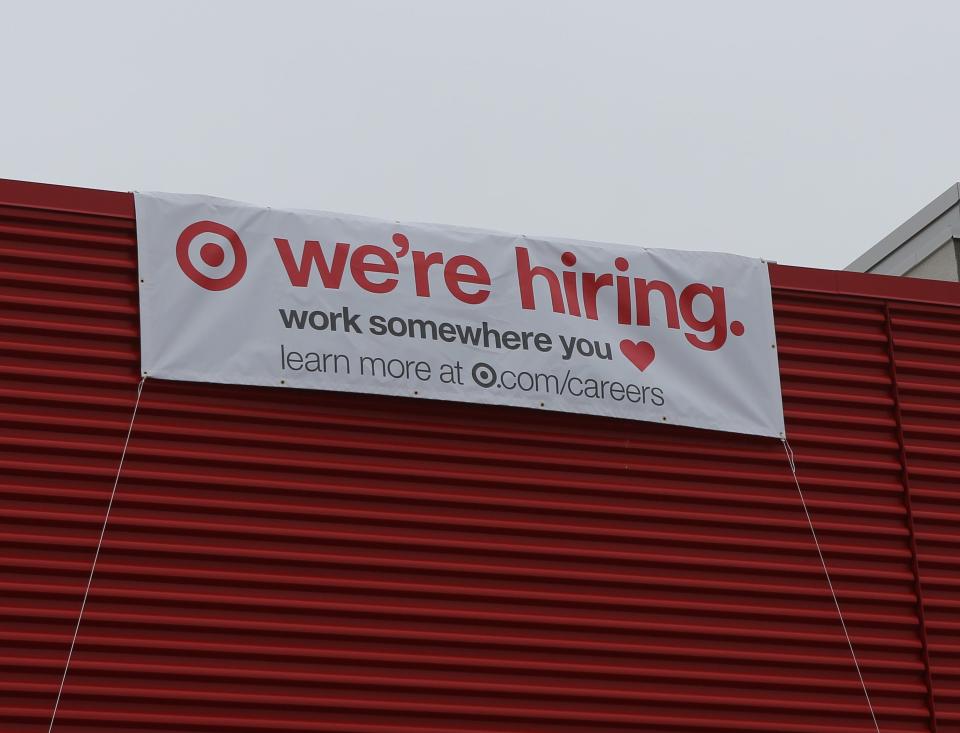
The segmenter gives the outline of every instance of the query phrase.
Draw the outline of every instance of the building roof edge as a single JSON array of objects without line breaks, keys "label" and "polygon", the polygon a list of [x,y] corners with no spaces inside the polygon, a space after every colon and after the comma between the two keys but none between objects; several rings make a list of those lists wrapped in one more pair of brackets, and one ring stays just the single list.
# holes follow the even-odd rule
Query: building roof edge
[{"label": "building roof edge", "polygon": [[872,247],[844,268],[846,271],[867,272],[898,249],[937,219],[945,212],[960,202],[960,182],[954,184]]}]

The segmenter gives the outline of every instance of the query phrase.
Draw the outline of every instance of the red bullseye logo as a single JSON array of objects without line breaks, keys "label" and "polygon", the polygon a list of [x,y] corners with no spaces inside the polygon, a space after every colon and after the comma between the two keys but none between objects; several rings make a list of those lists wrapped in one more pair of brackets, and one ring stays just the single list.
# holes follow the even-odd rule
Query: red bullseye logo
[{"label": "red bullseye logo", "polygon": [[[178,262],[183,272],[195,283],[208,290],[217,291],[225,290],[235,285],[244,275],[247,263],[246,251],[242,242],[237,233],[231,228],[213,221],[198,221],[185,228],[177,241],[176,252]],[[231,254],[228,259],[228,246]]]}]

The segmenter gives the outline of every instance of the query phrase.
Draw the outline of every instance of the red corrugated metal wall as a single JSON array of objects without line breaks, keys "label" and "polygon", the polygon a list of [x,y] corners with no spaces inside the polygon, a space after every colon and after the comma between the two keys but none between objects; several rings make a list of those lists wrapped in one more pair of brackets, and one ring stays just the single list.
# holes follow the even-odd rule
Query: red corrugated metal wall
[{"label": "red corrugated metal wall", "polygon": [[960,354],[960,320],[957,309],[896,303],[889,307],[892,347],[896,357],[896,384],[908,469],[905,479],[908,483],[923,587],[924,609],[931,671],[935,687],[937,716],[941,731],[960,731]]},{"label": "red corrugated metal wall", "polygon": [[[780,443],[771,440],[589,417],[395,398],[147,381],[54,730],[59,731],[337,731],[345,733],[565,733],[649,731],[870,731],[873,727]],[[775,303],[787,424],[804,488],[883,731],[960,730],[960,559],[957,440],[960,435],[960,286],[774,267]],[[134,401],[138,372],[137,284],[132,199],[127,195],[0,181],[0,731],[46,731]]]}]

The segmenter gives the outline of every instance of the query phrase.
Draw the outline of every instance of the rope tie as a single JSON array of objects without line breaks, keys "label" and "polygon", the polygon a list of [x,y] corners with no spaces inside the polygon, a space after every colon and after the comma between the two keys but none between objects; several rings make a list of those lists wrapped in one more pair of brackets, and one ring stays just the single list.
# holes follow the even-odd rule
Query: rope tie
[{"label": "rope tie", "polygon": [[[128,448],[146,379],[145,375],[138,384],[135,402],[123,446],[118,466],[87,581],[64,669],[53,708],[48,733],[52,733],[55,721],[87,602],[96,568],[118,487],[124,461]],[[880,733],[880,729],[877,719],[853,644],[839,602],[805,498],[798,478],[794,452],[785,437],[782,441],[788,462],[818,555],[841,625],[869,710],[875,730]]]},{"label": "rope tie", "polygon": [[876,732],[880,733],[880,727],[865,683],[857,656],[841,610],[837,594],[834,588],[815,528],[797,475],[794,453],[785,436],[782,441],[788,461],[807,521],[812,536],[815,544],[822,567],[849,649],[853,661],[857,672]]},{"label": "rope tie", "polygon": [[47,733],[52,733],[62,694],[75,647],[81,622],[88,598],[110,515],[116,494],[124,460],[130,440],[146,377],[145,375],[138,384],[135,403],[129,424],[113,486],[102,524],[101,530],[86,585],[80,609],[52,713]]}]

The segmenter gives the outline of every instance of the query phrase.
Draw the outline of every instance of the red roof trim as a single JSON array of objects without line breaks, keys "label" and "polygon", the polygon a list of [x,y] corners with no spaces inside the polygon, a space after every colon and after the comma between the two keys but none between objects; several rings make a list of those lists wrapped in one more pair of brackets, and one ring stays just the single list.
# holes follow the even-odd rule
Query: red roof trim
[{"label": "red roof trim", "polygon": [[[960,283],[841,271],[770,264],[771,285],[779,289],[908,301],[956,306],[960,305]],[[0,179],[0,205],[114,217],[132,220],[135,216],[133,196],[129,193],[29,182],[6,179]]]},{"label": "red roof trim", "polygon": [[888,300],[904,300],[913,302],[954,306],[960,305],[960,283],[914,278],[843,271],[838,271],[770,264],[771,285],[777,289],[866,297]]},{"label": "red roof trim", "polygon": [[133,195],[129,193],[20,181],[0,178],[0,205],[94,215],[120,218],[133,220],[135,215]]}]

